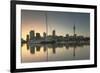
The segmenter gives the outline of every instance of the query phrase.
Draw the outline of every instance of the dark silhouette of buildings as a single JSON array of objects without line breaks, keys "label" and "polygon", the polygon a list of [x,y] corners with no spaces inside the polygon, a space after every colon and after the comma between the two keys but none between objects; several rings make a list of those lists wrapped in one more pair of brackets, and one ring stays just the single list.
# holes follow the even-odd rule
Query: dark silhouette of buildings
[{"label": "dark silhouette of buildings", "polygon": [[26,38],[26,42],[29,42],[30,38],[29,40],[29,35],[27,35]]},{"label": "dark silhouette of buildings", "polygon": [[43,32],[43,37],[46,38],[46,34],[47,33]]},{"label": "dark silhouette of buildings", "polygon": [[40,36],[41,38],[40,33],[36,33],[36,38],[40,38]]},{"label": "dark silhouette of buildings", "polygon": [[55,37],[56,35],[56,31],[54,29],[52,32],[52,36]]},{"label": "dark silhouette of buildings", "polygon": [[[48,41],[49,43],[89,43],[90,42],[90,38],[89,37],[84,37],[84,36],[77,36],[77,34],[76,34],[76,26],[75,26],[75,23],[73,27],[73,33],[75,35],[71,36],[69,34],[66,34],[65,36],[62,36],[60,35],[60,36],[56,35],[56,30],[54,30],[52,31],[52,35],[47,35],[47,33],[46,32],[43,32],[43,36],[40,35],[40,33],[37,32],[35,35],[35,31],[34,30],[32,30],[29,32],[29,35],[26,35],[26,41],[27,43],[33,43],[33,44],[35,43],[35,44],[38,44],[42,42],[43,43],[43,42],[46,42],[45,44],[47,44]],[[36,35],[36,36],[35,36]]]},{"label": "dark silhouette of buildings", "polygon": [[32,30],[30,32],[30,40],[32,40],[35,36],[35,32],[36,31]]},{"label": "dark silhouette of buildings", "polygon": [[67,39],[69,36],[69,34],[66,34]]},{"label": "dark silhouette of buildings", "polygon": [[26,44],[26,42],[22,37],[21,40],[21,45],[22,47],[25,42]]}]

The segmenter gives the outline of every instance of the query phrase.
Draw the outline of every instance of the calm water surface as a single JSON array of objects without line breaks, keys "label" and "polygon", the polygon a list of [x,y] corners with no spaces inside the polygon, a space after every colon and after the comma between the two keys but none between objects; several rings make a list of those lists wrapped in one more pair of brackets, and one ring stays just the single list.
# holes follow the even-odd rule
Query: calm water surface
[{"label": "calm water surface", "polygon": [[69,44],[71,45],[67,44],[43,44],[45,45],[41,44],[33,44],[29,45],[27,44],[23,44],[21,48],[21,62],[23,63],[34,62],[38,62],[53,61],[60,61],[75,60],[83,60],[90,59],[90,45],[86,44]]}]

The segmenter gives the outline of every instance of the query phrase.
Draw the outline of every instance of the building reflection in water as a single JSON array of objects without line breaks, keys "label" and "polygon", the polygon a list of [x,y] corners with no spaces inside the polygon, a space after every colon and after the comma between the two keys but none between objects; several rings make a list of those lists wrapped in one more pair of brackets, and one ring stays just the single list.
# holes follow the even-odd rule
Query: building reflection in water
[{"label": "building reflection in water", "polygon": [[[77,48],[78,47],[83,47],[87,45],[89,45],[89,43],[83,43],[85,44],[81,43],[83,44],[78,43],[70,44],[63,44],[59,43],[61,44],[26,44],[27,48],[27,50],[30,50],[30,54],[35,54],[36,52],[40,52],[41,48],[42,47],[43,47],[43,51],[46,52],[48,52],[48,49],[52,49],[52,53],[55,54],[56,54],[57,47],[58,48],[60,48],[65,47],[66,51],[69,50],[70,47],[74,48],[73,49],[73,57],[75,57],[75,51]],[[23,43],[22,47],[24,45]]]}]

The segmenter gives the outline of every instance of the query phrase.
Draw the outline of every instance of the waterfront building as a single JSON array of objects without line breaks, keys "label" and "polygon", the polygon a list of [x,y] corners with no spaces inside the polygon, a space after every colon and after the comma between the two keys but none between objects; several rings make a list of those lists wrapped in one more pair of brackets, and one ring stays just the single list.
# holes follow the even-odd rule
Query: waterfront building
[{"label": "waterfront building", "polygon": [[43,37],[46,38],[46,34],[47,33],[43,32]]},{"label": "waterfront building", "polygon": [[69,34],[66,34],[67,39],[69,36]]},{"label": "waterfront building", "polygon": [[56,31],[54,29],[52,32],[52,36],[55,37],[56,35]]},{"label": "waterfront building", "polygon": [[36,38],[40,38],[40,36],[41,38],[40,33],[36,33]]},{"label": "waterfront building", "polygon": [[35,32],[36,31],[32,30],[30,32],[30,40],[34,38],[35,36]]},{"label": "waterfront building", "polygon": [[29,35],[27,34],[26,38],[26,42],[29,42]]}]

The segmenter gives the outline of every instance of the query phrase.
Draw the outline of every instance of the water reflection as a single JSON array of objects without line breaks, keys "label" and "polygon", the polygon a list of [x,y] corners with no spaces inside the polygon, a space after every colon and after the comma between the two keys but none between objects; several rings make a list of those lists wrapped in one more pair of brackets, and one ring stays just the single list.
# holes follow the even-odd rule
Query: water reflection
[{"label": "water reflection", "polygon": [[[45,53],[47,50],[48,49],[52,49],[53,54],[57,53],[56,52],[56,49],[59,48],[65,47],[67,51],[69,48],[69,47],[73,47],[73,48],[75,52],[75,48],[79,47],[83,47],[90,44],[86,43],[82,44],[77,43],[79,44],[75,43],[77,44],[29,44],[31,45],[27,44],[26,43],[27,49],[28,51],[30,48],[30,53],[32,54],[36,54],[34,53],[40,51],[41,47],[43,47]],[[36,52],[35,50],[36,48]],[[23,48],[23,45],[22,46]]]},{"label": "water reflection", "polygon": [[49,61],[55,61],[70,60],[78,60],[85,59],[89,59],[90,55],[90,52],[89,43],[85,43],[79,44],[81,43],[77,43],[71,44],[73,43],[69,44],[71,43],[63,44],[59,43],[61,44],[23,44],[22,47],[22,62],[34,62]]}]

